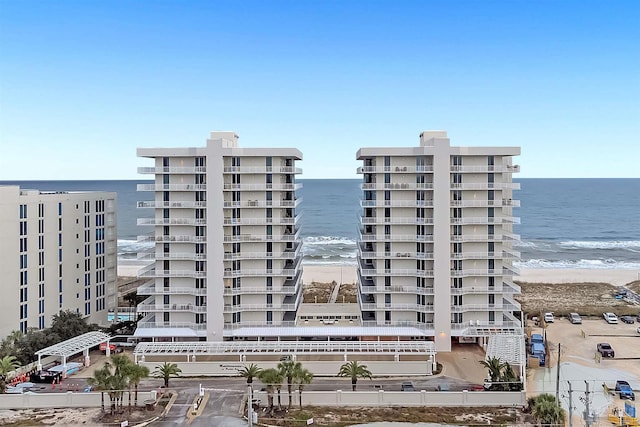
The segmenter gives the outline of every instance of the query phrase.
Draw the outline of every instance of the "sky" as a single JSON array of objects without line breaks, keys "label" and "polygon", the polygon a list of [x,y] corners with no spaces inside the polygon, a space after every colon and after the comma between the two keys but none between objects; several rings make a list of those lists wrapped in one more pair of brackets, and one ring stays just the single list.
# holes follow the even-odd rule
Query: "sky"
[{"label": "sky", "polygon": [[417,146],[422,130],[446,130],[455,146],[521,146],[522,154],[513,162],[522,166],[518,177],[640,177],[640,1],[547,0],[365,1],[280,1],[88,1],[0,0],[0,180],[148,179],[136,171],[151,161],[136,157],[136,147],[203,147],[211,130],[234,130],[242,147],[296,147],[304,153],[302,178],[358,178],[355,154],[360,147]]}]

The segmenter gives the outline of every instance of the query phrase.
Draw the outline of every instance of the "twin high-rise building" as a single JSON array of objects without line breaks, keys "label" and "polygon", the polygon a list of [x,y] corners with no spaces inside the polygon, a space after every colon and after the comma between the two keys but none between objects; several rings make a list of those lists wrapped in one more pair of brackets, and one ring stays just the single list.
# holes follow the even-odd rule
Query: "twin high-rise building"
[{"label": "twin high-rise building", "polygon": [[52,316],[63,310],[72,310],[82,315],[90,323],[107,324],[109,307],[116,305],[116,194],[105,192],[54,192],[22,189],[17,186],[0,186],[0,267],[2,286],[2,297],[0,301],[0,337],[5,337],[15,330],[26,332],[28,328],[42,329],[51,326]]},{"label": "twin high-rise building", "polygon": [[[451,147],[445,132],[422,132],[419,147],[361,148],[356,157],[363,162],[358,171],[363,176],[360,238],[358,244],[358,291],[362,323],[357,327],[340,327],[344,337],[383,338],[402,336],[436,341],[436,350],[449,351],[452,339],[482,338],[496,332],[521,331],[520,306],[513,298],[520,290],[512,281],[514,260],[520,258],[512,244],[520,238],[513,233],[513,207],[518,205],[511,192],[519,187],[512,182],[512,174],[519,171],[511,159],[521,151],[515,147]],[[142,256],[154,261],[139,274],[150,279],[137,293],[149,296],[137,309],[145,315],[135,335],[144,337],[205,340],[303,338],[310,332],[294,326],[302,291],[302,260],[297,211],[299,204],[296,161],[303,159],[299,150],[280,148],[240,148],[234,132],[213,132],[205,147],[138,149],[138,156],[154,158],[155,166],[139,170],[154,175],[154,183],[139,185],[139,190],[152,192],[153,200],[138,205],[155,210],[154,218],[138,220],[141,225],[153,225],[154,231],[140,240],[154,242],[153,250]]]}]

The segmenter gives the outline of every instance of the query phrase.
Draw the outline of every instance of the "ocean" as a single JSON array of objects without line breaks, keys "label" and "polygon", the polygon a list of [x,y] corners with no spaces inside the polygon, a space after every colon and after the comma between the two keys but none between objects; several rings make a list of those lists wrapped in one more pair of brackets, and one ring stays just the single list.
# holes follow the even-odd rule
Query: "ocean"
[{"label": "ocean", "polygon": [[[515,232],[521,235],[522,241],[516,246],[523,256],[517,266],[525,268],[619,268],[640,269],[640,179],[628,179],[518,179],[522,190],[515,192],[514,198],[521,201],[521,207],[514,209],[514,215],[521,217],[521,224],[515,226]],[[299,180],[303,185],[301,196],[303,252],[305,264],[355,264],[360,191],[360,179],[338,179],[334,180]],[[136,226],[136,219],[150,216],[154,213],[149,209],[137,209],[136,202],[150,199],[151,193],[136,193],[136,184],[150,181],[0,181],[0,185],[19,185],[24,188],[65,191],[115,191],[118,195],[118,250],[119,262],[135,264],[136,252],[150,246],[137,242],[137,236],[151,232],[151,228]]]}]

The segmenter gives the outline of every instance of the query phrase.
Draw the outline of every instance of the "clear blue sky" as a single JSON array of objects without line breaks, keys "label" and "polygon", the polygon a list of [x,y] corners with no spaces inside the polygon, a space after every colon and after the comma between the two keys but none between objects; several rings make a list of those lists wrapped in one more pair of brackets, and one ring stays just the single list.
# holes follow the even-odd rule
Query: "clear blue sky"
[{"label": "clear blue sky", "polygon": [[203,146],[211,130],[236,130],[244,147],[298,147],[304,154],[304,178],[357,178],[355,152],[362,146],[415,146],[421,130],[447,129],[453,145],[521,145],[521,177],[640,177],[640,1],[338,1],[0,1],[0,180],[43,179],[142,179],[135,170],[150,163],[135,156],[136,147]]}]

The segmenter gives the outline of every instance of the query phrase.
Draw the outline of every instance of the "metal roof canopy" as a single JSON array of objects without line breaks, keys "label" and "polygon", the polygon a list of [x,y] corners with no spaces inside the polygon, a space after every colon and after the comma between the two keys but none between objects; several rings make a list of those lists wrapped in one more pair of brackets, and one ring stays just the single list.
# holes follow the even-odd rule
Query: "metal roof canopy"
[{"label": "metal roof canopy", "polygon": [[243,327],[224,331],[225,337],[333,337],[356,336],[369,336],[398,337],[402,336],[409,337],[420,337],[427,336],[425,331],[415,327],[359,326],[307,326],[285,327],[272,326],[270,327]]},{"label": "metal roof canopy", "polygon": [[498,334],[489,336],[486,353],[486,360],[494,357],[504,362],[514,365],[519,365],[521,368],[525,366],[526,356],[524,335],[518,334]]},{"label": "metal roof canopy", "polygon": [[93,331],[64,341],[45,348],[40,350],[35,353],[38,357],[49,355],[58,356],[65,358],[73,355],[110,340],[111,338],[109,335],[102,332]]},{"label": "metal roof canopy", "polygon": [[393,353],[408,353],[432,355],[436,354],[434,342],[428,341],[393,341],[389,342],[367,341],[351,342],[319,341],[313,342],[287,341],[273,342],[267,341],[239,342],[189,342],[155,343],[144,342],[137,345],[134,350],[134,355],[162,355],[191,354],[210,355],[252,353],[278,354],[285,353]]}]

